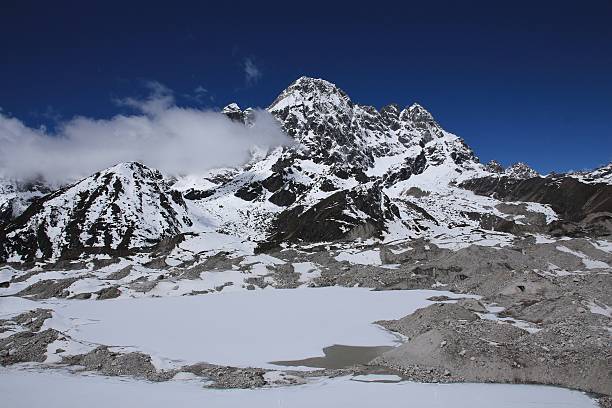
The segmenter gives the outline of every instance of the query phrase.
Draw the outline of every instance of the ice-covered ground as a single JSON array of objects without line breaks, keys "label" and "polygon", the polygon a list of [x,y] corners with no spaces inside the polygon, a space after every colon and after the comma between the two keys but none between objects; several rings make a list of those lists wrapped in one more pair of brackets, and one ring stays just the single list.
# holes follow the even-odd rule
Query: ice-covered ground
[{"label": "ice-covered ground", "polygon": [[137,350],[152,355],[155,361],[187,363],[206,362],[224,365],[279,368],[268,363],[272,361],[301,359],[323,355],[322,348],[335,344],[362,346],[383,346],[396,344],[397,338],[389,332],[371,323],[378,320],[400,318],[430,304],[427,297],[443,294],[453,297],[452,293],[424,290],[400,291],[373,291],[363,288],[326,287],[322,288],[301,288],[290,290],[267,289],[256,291],[245,291],[193,296],[128,299],[118,299],[105,301],[83,300],[56,300],[25,303],[26,308],[39,307],[54,309],[53,318],[46,321],[44,327],[56,328],[79,342],[120,346],[129,351]]},{"label": "ice-covered ground", "polygon": [[164,383],[153,383],[122,378],[76,375],[60,372],[38,372],[9,369],[0,369],[0,391],[2,406],[14,408],[25,407],[83,407],[94,408],[146,406],[150,408],[175,406],[182,407],[284,407],[342,407],[407,406],[423,408],[491,408],[558,407],[585,408],[598,406],[583,393],[554,387],[526,385],[469,384],[424,384],[407,382],[391,383],[355,381],[349,377],[316,380],[308,384],[299,386],[266,388],[253,390],[225,390],[203,389],[198,381],[171,381]]}]

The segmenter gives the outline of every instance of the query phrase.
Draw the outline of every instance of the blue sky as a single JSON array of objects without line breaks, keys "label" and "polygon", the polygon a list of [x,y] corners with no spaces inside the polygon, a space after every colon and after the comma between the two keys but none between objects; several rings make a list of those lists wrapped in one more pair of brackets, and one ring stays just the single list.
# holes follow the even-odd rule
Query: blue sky
[{"label": "blue sky", "polygon": [[563,1],[415,1],[370,3],[362,6],[355,2],[226,2],[176,2],[159,6],[145,2],[39,2],[4,0],[0,17],[0,106],[4,113],[31,125],[53,127],[78,115],[104,119],[129,110],[129,106],[118,106],[117,100],[147,94],[146,82],[155,80],[173,90],[179,105],[216,108],[236,100],[241,106],[267,106],[290,82],[302,75],[322,77],[342,87],[356,102],[380,107],[391,102],[407,105],[417,101],[427,108],[445,128],[463,137],[484,162],[494,158],[506,165],[522,159],[541,172],[589,168],[612,161],[612,4],[609,0]]}]

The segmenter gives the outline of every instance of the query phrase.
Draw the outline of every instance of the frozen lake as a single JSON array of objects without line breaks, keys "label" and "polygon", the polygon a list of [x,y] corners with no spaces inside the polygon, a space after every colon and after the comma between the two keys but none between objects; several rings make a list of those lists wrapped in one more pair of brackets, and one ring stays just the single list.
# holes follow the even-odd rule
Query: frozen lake
[{"label": "frozen lake", "polygon": [[304,359],[323,355],[323,348],[336,344],[356,346],[391,346],[396,344],[397,336],[371,323],[378,320],[400,318],[430,304],[428,297],[445,293],[438,291],[419,290],[407,291],[376,291],[360,288],[327,287],[284,290],[272,289],[177,297],[122,299],[103,301],[50,301],[44,303],[58,312],[45,325],[60,329],[75,339],[100,344],[126,347],[144,352],[157,358],[187,363],[206,362],[225,365],[279,368],[268,363],[275,361]]},{"label": "frozen lake", "polygon": [[[353,349],[397,345],[397,337],[371,322],[378,320],[400,318],[430,304],[428,297],[445,294],[453,298],[453,293],[425,290],[403,291],[375,291],[359,288],[328,287],[285,290],[272,289],[177,297],[120,299],[102,301],[55,300],[36,302],[15,298],[5,298],[0,301],[0,314],[7,315],[38,307],[52,308],[55,312],[53,318],[46,321],[44,327],[53,327],[84,343],[109,345],[151,354],[158,365],[206,362],[224,365],[265,367],[278,370],[273,361],[306,359],[324,365],[348,358],[343,347],[328,347],[335,344],[358,346]],[[83,407],[133,406],[228,407],[331,407],[346,406],[357,407],[390,406],[457,408],[596,407],[595,403],[583,393],[554,387],[523,385],[467,384],[425,384],[406,382],[369,382],[363,378],[314,379],[301,386],[264,388],[255,390],[218,390],[202,388],[202,379],[186,379],[155,383],[125,378],[70,374],[66,371],[14,368],[0,368],[0,393],[3,407]],[[325,349],[328,361],[318,359]]]}]

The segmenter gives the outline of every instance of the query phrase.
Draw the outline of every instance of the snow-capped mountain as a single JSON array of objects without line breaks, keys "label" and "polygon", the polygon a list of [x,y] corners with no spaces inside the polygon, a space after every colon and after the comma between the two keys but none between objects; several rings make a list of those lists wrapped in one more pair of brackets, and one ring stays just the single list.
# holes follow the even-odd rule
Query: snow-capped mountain
[{"label": "snow-capped mountain", "polygon": [[402,110],[396,105],[389,105],[378,111],[373,107],[353,103],[345,92],[325,80],[302,77],[289,86],[271,105],[268,109],[282,124],[284,130],[293,137],[304,147],[308,155],[318,161],[332,166],[342,174],[343,170],[357,175],[377,166],[377,159],[382,157],[407,156],[415,157],[420,148],[429,143],[427,152],[433,159],[442,146],[449,148],[459,164],[467,160],[475,160],[473,153],[459,139],[444,131],[424,108],[416,103]]},{"label": "snow-capped mountain", "polygon": [[573,177],[577,179],[582,183],[595,184],[599,183],[612,184],[612,162],[602,166],[590,171],[586,171],[570,173],[569,172],[568,176]]},{"label": "snow-capped mountain", "polygon": [[163,239],[175,236],[191,224],[182,195],[176,191],[170,191],[161,174],[141,164],[132,162],[120,164],[100,172],[37,200],[24,212],[0,231],[0,257],[8,261],[31,261],[37,259],[57,259],[61,257],[73,258],[85,253],[128,254],[130,249],[151,247]]},{"label": "snow-capped mountain", "polygon": [[[278,119],[283,129],[297,141],[295,145],[277,149],[266,157],[243,169],[231,179],[212,187],[207,181],[201,192],[192,187],[185,195],[196,212],[220,229],[259,241],[277,242],[283,240],[314,242],[354,237],[382,237],[393,223],[400,225],[409,233],[423,230],[415,222],[431,223],[431,216],[406,197],[394,201],[402,192],[402,182],[429,169],[444,175],[445,183],[458,176],[486,172],[473,153],[460,138],[443,130],[426,110],[416,103],[402,110],[396,105],[389,105],[380,110],[354,103],[345,92],[325,80],[302,77],[289,86],[269,107],[268,111]],[[223,111],[231,120],[241,120],[249,110],[242,112],[236,104],[230,104]],[[320,211],[327,204],[332,204],[336,211]],[[385,209],[379,211],[371,211],[372,206]],[[316,226],[326,225],[325,231]]]},{"label": "snow-capped mountain", "polygon": [[511,178],[516,179],[526,179],[538,177],[541,175],[526,164],[522,162],[519,162],[514,164],[504,171],[505,175]]},{"label": "snow-capped mountain", "polygon": [[[604,214],[612,213],[611,204],[601,186],[555,190],[566,178],[545,178],[521,162],[505,170],[495,161],[484,166],[462,139],[442,128],[428,111],[416,103],[404,108],[391,104],[380,109],[355,103],[343,90],[326,80],[301,77],[285,89],[268,108],[286,133],[295,139],[296,144],[278,147],[266,155],[259,151],[243,168],[210,170],[206,175],[163,175],[138,163],[125,163],[112,167],[37,200],[24,212],[0,230],[0,259],[11,261],[69,258],[89,253],[122,254],[134,250],[146,250],[162,240],[187,232],[193,233],[210,232],[226,234],[252,241],[262,250],[281,245],[362,240],[388,241],[423,238],[441,245],[455,246],[465,242],[511,242],[515,233],[547,232],[562,214],[577,223],[595,211]],[[232,103],[221,110],[230,120],[251,126],[256,111]],[[571,211],[556,202],[573,194],[579,194],[581,203],[598,194],[597,205]],[[605,179],[607,170],[601,169],[591,175],[572,175],[574,184],[584,186],[582,179]],[[524,193],[527,185],[549,193]]]},{"label": "snow-capped mountain", "polygon": [[0,226],[9,222],[15,218],[20,214],[37,198],[52,192],[52,187],[45,184],[44,180],[32,180],[25,182],[8,177],[4,177],[0,175]]}]

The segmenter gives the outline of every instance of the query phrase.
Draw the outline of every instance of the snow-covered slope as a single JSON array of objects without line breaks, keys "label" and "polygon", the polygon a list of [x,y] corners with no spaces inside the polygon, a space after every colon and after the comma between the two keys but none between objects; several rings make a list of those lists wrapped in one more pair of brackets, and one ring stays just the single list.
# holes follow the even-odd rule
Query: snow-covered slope
[{"label": "snow-covered slope", "polygon": [[37,201],[21,215],[0,232],[0,257],[11,261],[45,259],[56,259],[61,256],[74,257],[84,252],[99,253],[127,253],[127,249],[149,247],[163,239],[175,236],[191,224],[182,195],[178,192],[169,190],[160,173],[138,163],[119,164],[62,189]]},{"label": "snow-covered slope", "polygon": [[583,183],[594,184],[599,183],[612,184],[612,162],[602,166],[590,171],[586,171],[580,172],[568,173],[568,176],[573,177],[577,179]]}]

